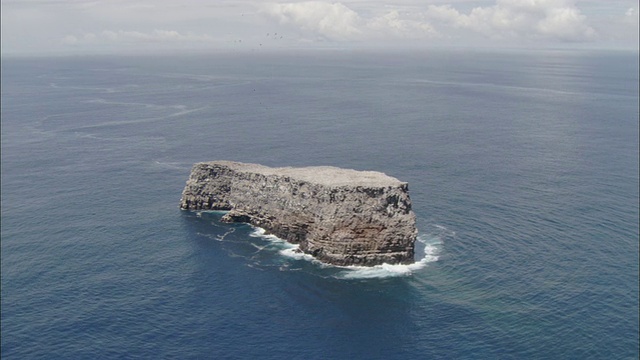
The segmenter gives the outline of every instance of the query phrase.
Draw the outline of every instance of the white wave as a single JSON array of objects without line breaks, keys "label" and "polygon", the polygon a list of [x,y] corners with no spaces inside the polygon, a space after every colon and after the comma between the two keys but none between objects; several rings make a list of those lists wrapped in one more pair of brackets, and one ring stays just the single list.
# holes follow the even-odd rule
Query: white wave
[{"label": "white wave", "polygon": [[303,260],[312,262],[323,267],[330,266],[330,265],[323,263],[312,256],[299,250],[299,244],[293,244],[274,235],[266,233],[265,229],[258,227],[254,227],[254,231],[249,234],[252,237],[258,237],[268,241],[277,249],[279,254],[287,258],[290,258],[296,260]]},{"label": "white wave", "polygon": [[347,270],[337,274],[335,278],[346,279],[360,279],[383,278],[409,276],[414,272],[422,269],[426,267],[428,263],[437,261],[441,243],[440,241],[435,242],[431,241],[428,244],[425,239],[419,236],[418,241],[424,244],[424,256],[419,260],[411,264],[383,264],[370,267],[360,266],[351,266],[343,267]]},{"label": "white wave", "polygon": [[292,246],[279,251],[280,254],[284,256],[298,260],[303,260],[307,261],[321,263],[311,255],[303,252],[299,250],[299,246],[298,245],[294,245]]},{"label": "white wave", "polygon": [[343,269],[335,277],[341,279],[360,279],[383,278],[409,276],[415,272],[424,268],[429,264],[438,260],[444,237],[455,233],[439,225],[435,225],[436,229],[435,233],[422,234],[418,237],[417,241],[424,245],[423,256],[416,262],[409,264],[384,264],[373,266],[340,266],[328,264],[320,261],[314,257],[299,250],[299,245],[290,243],[271,234],[266,234],[265,229],[258,227],[254,227],[254,231],[249,234],[252,237],[259,237],[269,241],[281,248],[278,252],[281,255],[296,260],[302,260],[311,262],[323,268],[330,268]]},{"label": "white wave", "polygon": [[270,234],[266,234],[266,230],[262,228],[258,227],[254,227],[254,231],[249,234],[249,236],[254,237],[259,237],[272,242],[277,243],[287,244],[293,246],[295,245],[289,243],[282,239],[281,239],[274,235]]},{"label": "white wave", "polygon": [[315,257],[300,250],[298,245],[291,244],[287,242],[288,247],[279,251],[280,255],[296,260],[301,260],[309,262],[321,268],[331,268],[337,266],[325,263],[315,258]]}]

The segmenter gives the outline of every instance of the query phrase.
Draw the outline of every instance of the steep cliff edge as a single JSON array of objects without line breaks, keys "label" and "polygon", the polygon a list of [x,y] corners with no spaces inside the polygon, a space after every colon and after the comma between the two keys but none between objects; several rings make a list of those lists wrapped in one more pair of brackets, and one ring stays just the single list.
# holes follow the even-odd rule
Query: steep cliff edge
[{"label": "steep cliff edge", "polygon": [[223,161],[214,161],[195,164],[182,194],[180,205],[181,209],[204,210],[230,210],[221,220],[229,222],[245,222],[263,228],[268,232],[292,243],[300,244],[300,249],[324,262],[339,265],[359,265],[370,266],[386,263],[393,264],[414,262],[414,247],[417,231],[408,191],[408,184],[379,172],[349,170],[332,167],[272,168],[260,165]]}]

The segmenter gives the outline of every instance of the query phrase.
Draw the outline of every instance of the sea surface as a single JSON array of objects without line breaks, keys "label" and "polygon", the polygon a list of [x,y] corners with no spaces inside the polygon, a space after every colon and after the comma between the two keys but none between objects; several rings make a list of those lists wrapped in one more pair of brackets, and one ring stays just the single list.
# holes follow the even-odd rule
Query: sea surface
[{"label": "sea surface", "polygon": [[[573,51],[503,52],[449,50],[395,51],[320,50],[291,52],[262,51],[192,55],[2,58],[1,81],[1,359],[185,358],[197,359],[638,359],[639,192],[638,142],[638,53]],[[291,251],[292,246],[247,225],[219,223],[221,213],[180,211],[178,207],[181,192],[194,162],[223,159],[277,166],[325,165],[379,171],[408,182],[419,231],[415,265],[344,268],[325,265]]]}]

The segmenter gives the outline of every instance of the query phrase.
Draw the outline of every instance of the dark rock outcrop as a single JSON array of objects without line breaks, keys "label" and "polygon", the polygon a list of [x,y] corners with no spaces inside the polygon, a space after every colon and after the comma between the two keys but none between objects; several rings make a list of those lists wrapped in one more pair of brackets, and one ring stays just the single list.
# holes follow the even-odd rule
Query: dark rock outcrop
[{"label": "dark rock outcrop", "polygon": [[229,210],[221,220],[229,222],[245,222],[263,228],[268,232],[292,243],[300,244],[300,250],[311,255],[324,262],[339,265],[359,265],[370,266],[386,263],[393,264],[413,262],[417,231],[408,193],[408,184],[379,172],[347,170],[333,167],[271,168],[259,165],[224,161],[216,161],[195,164],[182,194],[180,208],[195,210]]}]

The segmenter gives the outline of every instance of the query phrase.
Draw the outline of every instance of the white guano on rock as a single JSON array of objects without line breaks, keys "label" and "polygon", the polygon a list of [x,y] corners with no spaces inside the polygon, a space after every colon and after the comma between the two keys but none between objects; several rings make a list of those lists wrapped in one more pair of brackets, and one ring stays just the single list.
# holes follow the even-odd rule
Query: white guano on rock
[{"label": "white guano on rock", "polygon": [[301,251],[312,255],[322,262],[343,266],[350,265],[370,266],[382,264],[406,264],[414,262],[414,245],[417,234],[416,223],[408,192],[408,184],[379,172],[350,170],[327,166],[296,168],[272,168],[260,165],[225,161],[195,163],[182,194],[180,208],[187,210],[228,210],[222,220],[228,222],[244,222],[263,228],[268,232],[292,243],[299,244]]}]

